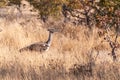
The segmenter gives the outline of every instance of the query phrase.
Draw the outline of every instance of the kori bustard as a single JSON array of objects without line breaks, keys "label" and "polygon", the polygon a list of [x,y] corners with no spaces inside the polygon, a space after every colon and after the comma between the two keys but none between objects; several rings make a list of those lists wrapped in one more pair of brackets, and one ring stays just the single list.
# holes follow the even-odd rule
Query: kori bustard
[{"label": "kori bustard", "polygon": [[57,31],[54,29],[48,29],[49,33],[48,40],[45,42],[44,43],[38,42],[25,47],[20,49],[19,52],[26,51],[35,51],[40,52],[47,51],[49,48],[51,44],[52,36],[53,33]]}]

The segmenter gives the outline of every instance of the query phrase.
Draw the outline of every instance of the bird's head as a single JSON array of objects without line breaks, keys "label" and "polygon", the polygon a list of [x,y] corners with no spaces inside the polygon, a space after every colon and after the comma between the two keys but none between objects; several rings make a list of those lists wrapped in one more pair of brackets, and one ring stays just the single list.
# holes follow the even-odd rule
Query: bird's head
[{"label": "bird's head", "polygon": [[51,33],[58,32],[56,29],[52,28],[51,28],[47,30]]}]

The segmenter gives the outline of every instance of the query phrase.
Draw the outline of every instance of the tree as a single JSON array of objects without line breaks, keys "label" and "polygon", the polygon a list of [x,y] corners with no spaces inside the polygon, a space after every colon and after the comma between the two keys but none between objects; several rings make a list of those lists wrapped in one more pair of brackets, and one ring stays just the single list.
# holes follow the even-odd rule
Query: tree
[{"label": "tree", "polygon": [[45,20],[49,17],[47,16],[55,16],[56,17],[60,15],[61,8],[62,0],[38,0],[40,1],[36,0],[28,0],[26,1],[31,2],[29,3],[35,7],[33,8],[37,8],[35,9],[39,10],[39,12],[40,16],[43,21],[47,21]]},{"label": "tree", "polygon": [[[89,27],[90,28],[94,25],[98,25],[96,26],[102,28],[106,28],[110,27],[108,28],[114,27],[116,30],[117,31],[120,25],[120,0],[26,0],[32,5],[38,10],[39,10],[39,12],[41,19],[45,22],[47,20],[48,16],[58,17],[62,14],[61,13],[65,16],[63,17],[66,18],[68,12],[69,12],[71,16],[77,18],[78,24],[82,25],[83,22],[84,24],[84,25]],[[2,0],[3,4],[5,1],[9,1],[9,3],[15,4],[19,5],[20,8],[20,4],[21,0]],[[76,11],[78,15],[79,14],[86,16],[83,18],[73,13]],[[82,13],[81,11],[77,11],[75,10],[80,10],[83,9]],[[93,9],[93,13],[92,11]]]}]

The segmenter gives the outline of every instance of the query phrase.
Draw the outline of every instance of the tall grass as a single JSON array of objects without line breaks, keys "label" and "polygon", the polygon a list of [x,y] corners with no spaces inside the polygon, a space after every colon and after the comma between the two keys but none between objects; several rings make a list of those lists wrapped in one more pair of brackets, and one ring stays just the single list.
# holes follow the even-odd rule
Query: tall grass
[{"label": "tall grass", "polygon": [[22,17],[17,19],[15,18],[10,19],[12,18],[6,17],[8,18],[0,18],[0,27],[2,30],[2,32],[0,32],[0,79],[3,80],[119,80],[120,76],[119,67],[119,62],[113,62],[112,60],[112,56],[107,54],[110,52],[110,48],[108,43],[103,40],[104,37],[99,37],[98,33],[99,29],[94,27],[91,31],[85,27],[81,26],[75,26],[67,23],[63,23],[65,24],[61,26],[60,25],[54,26],[52,27],[61,30],[53,35],[52,44],[49,50],[49,51],[41,53],[39,52],[31,52],[27,51],[20,53],[18,50],[23,47],[35,42],[45,42],[48,36],[47,28],[50,28],[50,26],[42,23],[34,17],[30,17],[26,18]]}]

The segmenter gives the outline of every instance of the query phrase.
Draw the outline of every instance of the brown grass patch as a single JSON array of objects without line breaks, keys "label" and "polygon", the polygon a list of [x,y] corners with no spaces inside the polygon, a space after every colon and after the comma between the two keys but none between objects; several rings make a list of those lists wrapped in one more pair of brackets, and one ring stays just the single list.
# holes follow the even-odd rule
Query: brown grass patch
[{"label": "brown grass patch", "polygon": [[[103,37],[99,37],[98,33],[99,29],[95,28],[94,27],[91,31],[85,27],[79,26],[74,26],[70,24],[65,24],[60,27],[58,26],[60,30],[60,32],[55,33],[53,39],[52,44],[49,50],[49,51],[41,53],[37,52],[30,52],[28,51],[20,53],[19,52],[18,50],[23,47],[35,42],[45,42],[48,36],[48,33],[46,28],[50,28],[45,26],[41,23],[35,19],[33,18],[29,18],[23,19],[25,18],[21,18],[16,20],[5,22],[7,21],[3,19],[1,19],[0,23],[3,30],[0,34],[0,79],[5,80],[108,80],[110,79],[115,80],[119,79],[120,75],[119,68],[119,62],[113,63],[112,61],[112,57],[107,55],[107,51],[109,52],[110,48],[108,44],[108,43],[103,40]],[[97,56],[98,51],[99,55]],[[26,21],[29,20],[29,22]]]}]

